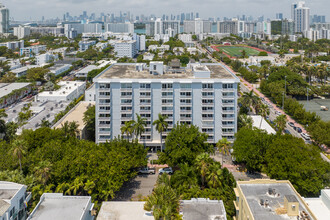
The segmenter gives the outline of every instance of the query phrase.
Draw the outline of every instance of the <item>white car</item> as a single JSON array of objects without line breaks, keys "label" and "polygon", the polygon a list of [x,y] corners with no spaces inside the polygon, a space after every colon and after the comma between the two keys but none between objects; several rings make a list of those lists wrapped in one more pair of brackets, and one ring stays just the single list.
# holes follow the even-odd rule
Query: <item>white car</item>
[{"label": "white car", "polygon": [[160,175],[164,173],[171,174],[169,175],[173,174],[173,171],[171,167],[164,167],[166,168],[161,168],[159,171],[159,173]]},{"label": "white car", "polygon": [[309,135],[305,133],[301,133],[301,136],[306,140],[310,140],[310,136]]}]

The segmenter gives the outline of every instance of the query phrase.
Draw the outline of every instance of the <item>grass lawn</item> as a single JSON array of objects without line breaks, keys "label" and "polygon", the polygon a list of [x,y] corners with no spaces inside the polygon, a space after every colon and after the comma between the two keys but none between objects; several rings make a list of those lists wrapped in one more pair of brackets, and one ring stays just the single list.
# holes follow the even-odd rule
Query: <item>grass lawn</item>
[{"label": "grass lawn", "polygon": [[219,46],[221,47],[216,47],[220,50],[221,50],[229,55],[229,56],[234,57],[238,57],[242,56],[242,51],[245,50],[246,54],[247,55],[249,56],[254,55],[258,55],[260,51],[250,48],[246,47],[234,46]]}]

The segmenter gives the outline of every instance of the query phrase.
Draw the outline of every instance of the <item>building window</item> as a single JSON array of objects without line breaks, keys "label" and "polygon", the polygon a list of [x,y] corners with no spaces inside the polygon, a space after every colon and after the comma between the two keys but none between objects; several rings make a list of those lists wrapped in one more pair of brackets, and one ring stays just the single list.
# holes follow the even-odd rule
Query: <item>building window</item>
[{"label": "building window", "polygon": [[100,89],[109,89],[110,88],[110,84],[102,83],[100,85]]},{"label": "building window", "polygon": [[206,84],[202,84],[202,88],[205,89],[213,89],[213,84],[207,83]]},{"label": "building window", "polygon": [[132,103],[132,100],[130,99],[121,99],[121,104],[128,104]]},{"label": "building window", "polygon": [[180,86],[181,89],[190,89],[191,88],[191,84],[185,83],[181,83]]},{"label": "building window", "polygon": [[140,88],[143,89],[150,89],[151,88],[151,84],[147,83],[142,83],[141,85],[140,83]]},{"label": "building window", "polygon": [[167,83],[163,84],[162,85],[162,89],[172,89],[173,88],[173,84]]},{"label": "building window", "polygon": [[171,99],[162,99],[162,104],[172,104],[173,102],[173,100]]},{"label": "building window", "polygon": [[110,106],[100,106],[99,110],[100,108],[100,111],[105,111],[110,110]]},{"label": "building window", "polygon": [[121,88],[124,89],[132,89],[132,84],[130,83],[121,83]]},{"label": "building window", "polygon": [[223,84],[223,89],[233,89],[234,88],[233,84]]}]

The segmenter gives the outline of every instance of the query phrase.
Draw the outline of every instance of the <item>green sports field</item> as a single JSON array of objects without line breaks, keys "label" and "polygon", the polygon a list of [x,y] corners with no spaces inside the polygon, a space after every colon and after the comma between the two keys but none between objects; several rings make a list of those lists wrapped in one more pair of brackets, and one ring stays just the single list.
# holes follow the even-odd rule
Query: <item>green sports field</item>
[{"label": "green sports field", "polygon": [[242,56],[242,51],[245,50],[247,56],[249,56],[258,55],[260,51],[250,48],[246,47],[234,46],[219,46],[221,47],[216,47],[220,50],[221,50],[227,54],[232,57],[238,57]]}]

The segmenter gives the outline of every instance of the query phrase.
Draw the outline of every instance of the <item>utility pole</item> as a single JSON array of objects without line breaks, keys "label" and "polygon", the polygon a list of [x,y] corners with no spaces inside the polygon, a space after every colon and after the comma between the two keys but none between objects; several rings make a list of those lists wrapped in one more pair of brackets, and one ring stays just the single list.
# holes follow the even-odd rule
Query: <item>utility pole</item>
[{"label": "utility pole", "polygon": [[285,91],[283,92],[283,96],[282,107],[283,112],[284,110],[284,98],[286,95],[286,77],[288,76],[285,76]]}]

